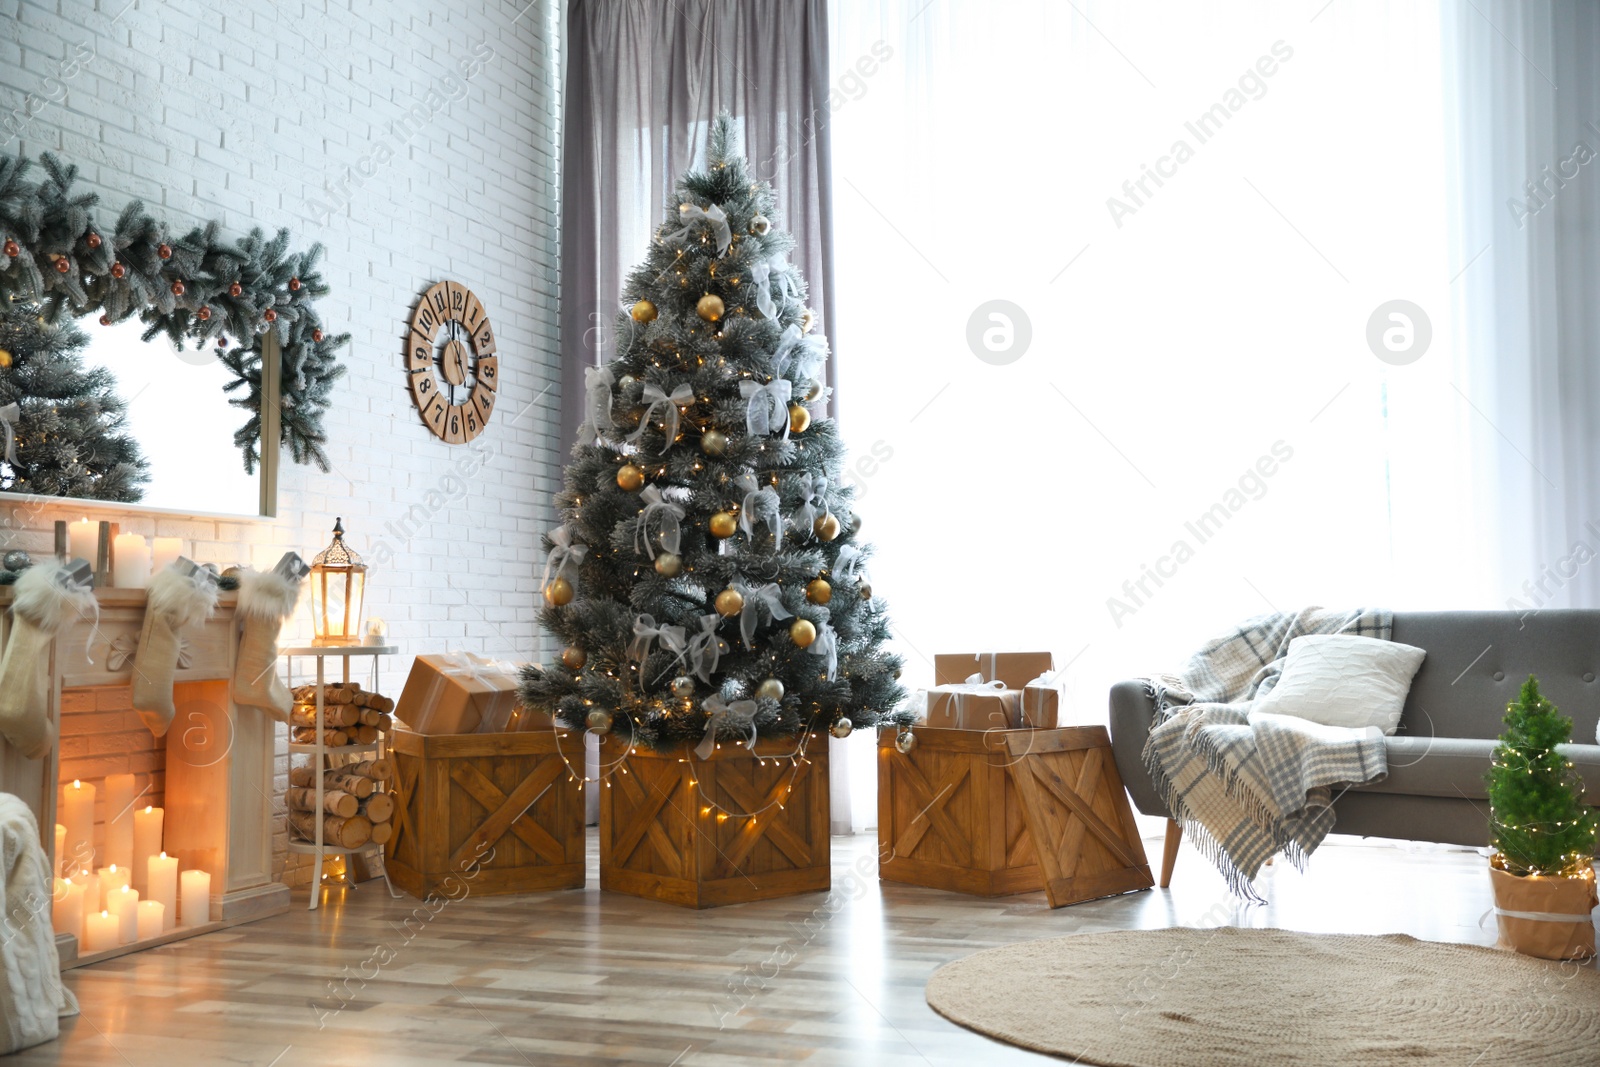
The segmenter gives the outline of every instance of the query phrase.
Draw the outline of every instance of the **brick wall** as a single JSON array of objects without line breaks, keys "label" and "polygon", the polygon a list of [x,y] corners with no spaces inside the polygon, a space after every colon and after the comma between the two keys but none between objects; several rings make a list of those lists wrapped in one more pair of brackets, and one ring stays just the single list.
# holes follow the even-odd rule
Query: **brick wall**
[{"label": "brick wall", "polygon": [[[467,647],[506,657],[542,654],[536,620],[538,534],[551,524],[550,497],[559,477],[556,375],[557,189],[559,137],[559,0],[359,3],[317,2],[225,6],[178,0],[132,5],[126,0],[6,0],[0,7],[0,135],[7,153],[54,151],[77,164],[108,218],[136,196],[177,230],[215,217],[229,234],[289,226],[296,248],[322,241],[331,293],[320,305],[328,326],[354,334],[328,427],[332,473],[286,463],[280,475],[279,519],[254,521],[151,514],[81,505],[0,505],[4,545],[48,553],[55,519],[112,518],[127,532],[183,537],[188,555],[203,561],[269,566],[288,547],[309,555],[326,544],[335,514],[342,515],[355,547],[388,562],[371,576],[368,612],[385,618],[402,653],[386,665],[384,687],[396,691],[412,653]],[[496,326],[503,377],[498,408],[475,450],[445,445],[425,430],[410,403],[400,358],[404,324],[418,293],[441,278],[459,279],[479,294]]]}]

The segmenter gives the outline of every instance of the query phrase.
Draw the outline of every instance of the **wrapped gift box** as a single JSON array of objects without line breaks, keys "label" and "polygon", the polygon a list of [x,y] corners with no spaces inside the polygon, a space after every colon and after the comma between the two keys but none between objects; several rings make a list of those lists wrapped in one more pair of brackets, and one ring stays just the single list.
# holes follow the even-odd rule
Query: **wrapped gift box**
[{"label": "wrapped gift box", "polygon": [[416,733],[428,735],[512,732],[551,726],[548,716],[520,709],[517,694],[520,666],[465,652],[417,655],[395,709],[395,716]]},{"label": "wrapped gift box", "polygon": [[1053,672],[1047,672],[1028,682],[1023,688],[1020,703],[1020,725],[1037,729],[1056,729],[1060,724],[1063,699],[1063,687]]},{"label": "wrapped gift box", "polygon": [[1053,655],[1048,652],[1010,652],[1002,653],[935,654],[935,687],[928,691],[926,722],[927,727],[976,730],[1021,728],[1025,725],[1040,726],[1046,718],[1053,727],[1059,699],[1051,700],[1053,693],[1037,693],[1037,721],[1024,715],[1025,687],[1053,670]]}]

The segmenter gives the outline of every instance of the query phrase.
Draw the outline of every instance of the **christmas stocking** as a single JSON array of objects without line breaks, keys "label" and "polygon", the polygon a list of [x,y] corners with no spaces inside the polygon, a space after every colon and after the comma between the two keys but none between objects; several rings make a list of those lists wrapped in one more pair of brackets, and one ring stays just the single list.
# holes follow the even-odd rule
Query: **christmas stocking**
[{"label": "christmas stocking", "polygon": [[186,559],[181,558],[151,579],[148,590],[145,617],[135,657],[132,686],[132,703],[144,723],[156,737],[164,736],[175,714],[173,687],[182,631],[206,618],[214,608],[219,593],[215,576]]},{"label": "christmas stocking", "polygon": [[303,586],[302,577],[308,570],[298,555],[292,552],[285,555],[273,571],[264,573],[246,572],[242,575],[236,614],[243,627],[232,685],[233,700],[239,705],[259,708],[279,721],[288,722],[292,705],[291,694],[276,672],[278,654],[277,641],[283,624],[294,612]]},{"label": "christmas stocking", "polygon": [[0,663],[0,734],[28,758],[44,758],[55,741],[55,729],[47,707],[47,673],[51,643],[61,630],[80,617],[95,618],[98,608],[88,585],[89,565],[77,560],[77,569],[51,564],[37,565],[26,570],[14,585],[13,623]]}]

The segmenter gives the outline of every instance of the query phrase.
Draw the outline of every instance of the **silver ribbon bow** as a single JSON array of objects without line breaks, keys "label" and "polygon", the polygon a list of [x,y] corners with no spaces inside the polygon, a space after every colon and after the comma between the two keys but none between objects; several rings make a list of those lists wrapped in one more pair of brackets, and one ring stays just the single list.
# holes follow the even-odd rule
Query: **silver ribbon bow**
[{"label": "silver ribbon bow", "polygon": [[824,621],[817,625],[817,635],[807,650],[811,654],[826,657],[826,676],[829,681],[836,680],[838,660],[837,649],[837,637],[835,631],[828,622]]},{"label": "silver ribbon bow", "polygon": [[793,384],[785,378],[779,378],[765,385],[749,380],[740,381],[740,392],[747,402],[746,418],[748,431],[754,435],[766,436],[781,430],[786,440],[790,429],[788,409]]},{"label": "silver ribbon bow", "polygon": [[690,667],[703,683],[710,684],[710,675],[717,670],[721,655],[729,650],[727,643],[720,638],[716,631],[721,621],[721,616],[717,614],[700,615],[701,631],[689,639],[687,656]]},{"label": "silver ribbon bow", "polygon": [[15,466],[17,462],[17,458],[15,450],[15,423],[20,419],[20,409],[18,404],[14,402],[0,408],[0,429],[3,429],[4,439],[4,459],[6,463]]},{"label": "silver ribbon bow", "polygon": [[670,553],[680,552],[681,536],[680,521],[684,518],[685,510],[681,505],[665,500],[659,487],[651,484],[641,491],[640,496],[645,505],[637,521],[634,536],[635,551],[647,553],[649,559],[654,559],[655,540],[649,536],[649,526],[653,518],[658,524],[660,544]]},{"label": "silver ribbon bow", "polygon": [[583,561],[587,552],[587,546],[573,541],[573,533],[570,527],[562,526],[549,536],[554,545],[549,554],[540,587],[541,592],[548,586],[552,578],[552,569],[556,578],[562,578],[569,570],[575,570]]},{"label": "silver ribbon bow", "polygon": [[439,673],[446,675],[466,678],[471,682],[483,685],[503,686],[507,679],[516,680],[520,674],[520,668],[512,663],[478,655],[462,650],[445,653],[441,658],[444,664]]},{"label": "silver ribbon bow", "polygon": [[774,539],[774,550],[781,549],[783,525],[780,499],[775,489],[769,486],[762,487],[758,485],[754,474],[746,473],[737,476],[734,480],[735,486],[744,493],[739,519],[740,526],[747,536],[753,536],[754,526],[758,521],[766,524]]},{"label": "silver ribbon bow", "polygon": [[743,744],[753,752],[759,738],[753,720],[759,707],[754,700],[738,700],[730,703],[723,700],[719,694],[706,699],[701,706],[709,713],[705,734],[696,749],[696,756],[703,760],[709,758],[714,750],[718,729],[725,725],[731,729],[749,733]]},{"label": "silver ribbon bow", "polygon": [[628,650],[630,656],[642,666],[650,653],[652,641],[659,641],[660,647],[675,654],[677,662],[682,662],[687,651],[686,632],[684,627],[671,625],[657,626],[653,617],[647,613],[636,616],[632,629],[634,636]]},{"label": "silver ribbon bow", "polygon": [[665,240],[669,242],[687,241],[694,222],[705,222],[710,226],[716,238],[719,256],[726,252],[731,242],[731,229],[724,212],[719,206],[714,205],[708,209],[702,209],[695,204],[684,203],[679,206],[679,216],[684,224],[682,228],[666,236]]},{"label": "silver ribbon bow", "polygon": [[680,419],[679,407],[691,404],[696,400],[693,387],[687,383],[680,384],[670,395],[653,383],[645,383],[642,393],[647,406],[638,426],[626,439],[638,442],[651,421],[660,412],[664,423],[665,443],[660,454],[664,454],[672,445],[677,437]]},{"label": "silver ribbon bow", "polygon": [[[826,475],[818,472],[808,475],[802,475],[801,486],[802,501],[791,517],[791,528],[803,536],[811,536],[816,520],[826,512],[826,506],[821,513],[815,505],[826,491],[829,483]],[[845,551],[858,551],[849,546],[842,546],[840,552],[841,559]]]},{"label": "silver ribbon bow", "polygon": [[864,555],[860,549],[851,545],[845,545],[840,548],[831,570],[833,577],[839,581],[855,581],[860,580],[860,570],[865,561]]},{"label": "silver ribbon bow", "polygon": [[731,586],[743,596],[743,606],[740,616],[740,630],[746,648],[753,650],[753,639],[756,627],[760,622],[760,616],[764,611],[772,621],[791,618],[792,614],[782,604],[780,586],[774,582],[755,589],[735,580]]},{"label": "silver ribbon bow", "polygon": [[610,431],[615,429],[611,414],[613,378],[610,369],[603,367],[590,367],[585,370],[586,419],[580,428],[580,442],[585,445],[594,443],[602,431]]},{"label": "silver ribbon bow", "polygon": [[792,362],[796,378],[805,380],[814,378],[826,356],[825,342],[819,337],[804,335],[798,325],[789,325],[782,333],[778,346],[772,355],[778,376],[786,376]]}]

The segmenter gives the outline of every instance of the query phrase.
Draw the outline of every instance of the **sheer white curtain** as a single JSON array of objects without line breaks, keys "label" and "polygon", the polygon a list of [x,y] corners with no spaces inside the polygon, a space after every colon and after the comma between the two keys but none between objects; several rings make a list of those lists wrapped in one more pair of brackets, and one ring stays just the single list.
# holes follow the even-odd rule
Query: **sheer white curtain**
[{"label": "sheer white curtain", "polygon": [[[853,451],[876,589],[889,600],[911,685],[927,684],[934,652],[1047,647],[1069,671],[1068,722],[1103,723],[1108,685],[1121,678],[1174,668],[1214,630],[1256,612],[1315,604],[1380,604],[1398,608],[1503,607],[1526,559],[1511,489],[1532,509],[1531,467],[1513,465],[1544,409],[1527,399],[1521,422],[1502,417],[1507,384],[1484,372],[1503,346],[1470,313],[1513,282],[1463,234],[1462,166],[1484,170],[1493,147],[1461,135],[1462,82],[1483,76],[1443,54],[1464,36],[1488,50],[1496,29],[1470,26],[1471,9],[1412,3],[981,3],[970,0],[837,0],[830,6],[840,414]],[[853,760],[855,823],[874,823],[873,760]],[[1513,113],[1522,104],[1485,91],[1482,103]],[[1491,21],[1518,5],[1482,4]]]}]

